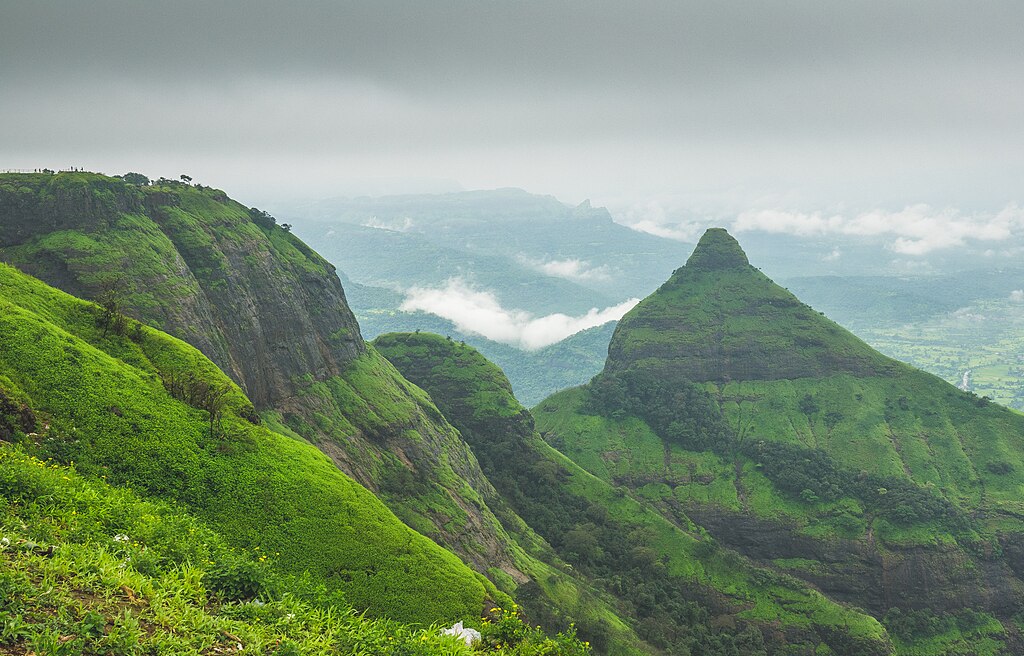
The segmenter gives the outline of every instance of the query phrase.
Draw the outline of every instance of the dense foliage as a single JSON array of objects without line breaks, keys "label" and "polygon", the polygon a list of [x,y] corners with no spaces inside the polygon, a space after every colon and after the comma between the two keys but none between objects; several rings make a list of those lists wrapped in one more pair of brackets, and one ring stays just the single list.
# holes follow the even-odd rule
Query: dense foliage
[{"label": "dense foliage", "polygon": [[969,524],[968,518],[945,498],[906,479],[892,476],[883,477],[841,468],[825,451],[780,442],[759,441],[748,445],[744,452],[756,461],[758,466],[777,488],[794,498],[809,502],[834,501],[847,497],[859,499],[868,511],[900,525],[936,522],[954,530],[965,529]]},{"label": "dense foliage", "polygon": [[717,405],[706,391],[678,374],[655,376],[644,370],[628,370],[618,373],[604,372],[591,381],[586,411],[614,418],[630,416],[640,417],[664,439],[692,450],[711,450],[727,454],[733,447],[733,433],[723,419]]}]

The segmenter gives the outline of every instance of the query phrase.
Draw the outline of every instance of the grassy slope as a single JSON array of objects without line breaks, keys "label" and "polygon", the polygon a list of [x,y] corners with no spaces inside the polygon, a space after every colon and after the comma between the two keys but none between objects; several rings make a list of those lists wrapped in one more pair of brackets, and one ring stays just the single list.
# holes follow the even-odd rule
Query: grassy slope
[{"label": "grassy slope", "polygon": [[[133,493],[94,479],[89,481],[70,468],[35,459],[8,445],[0,445],[0,637],[0,653],[37,653],[50,655],[171,653],[180,654],[234,653],[281,654],[390,653],[457,656],[480,652],[442,634],[439,626],[419,630],[391,621],[369,619],[309,581],[279,576],[269,567],[276,555],[230,548],[221,536],[190,515],[165,504],[142,500]],[[586,654],[587,648],[567,635],[550,639],[522,625],[511,613],[488,613],[494,621],[473,619],[483,632],[481,651],[498,654]]]},{"label": "grassy slope", "polygon": [[219,383],[229,383],[214,365],[185,343],[143,326],[139,342],[103,333],[96,325],[95,307],[48,287],[8,266],[0,266],[0,374],[20,389],[38,412],[50,418],[50,427],[41,438],[39,450],[76,463],[81,471],[183,503],[238,546],[280,553],[278,564],[284,572],[308,572],[344,590],[353,604],[376,614],[423,622],[476,615],[484,603],[485,587],[458,559],[400,523],[374,496],[349,479],[313,448],[240,419],[237,413],[250,404],[235,388],[219,435],[211,440],[205,414],[169,397],[160,381],[158,373],[186,368]]},{"label": "grassy slope", "polygon": [[[705,506],[737,513],[750,513],[765,520],[784,522],[811,537],[859,539],[864,537],[869,522],[859,501],[849,498],[809,504],[780,492],[758,469],[755,461],[742,459],[742,496],[735,483],[736,465],[713,453],[689,451],[674,445],[668,447],[645,423],[635,418],[609,419],[581,412],[587,393],[585,387],[556,394],[536,408],[541,425],[560,450],[598,477],[634,489],[635,494],[670,517],[678,513],[677,507]],[[888,627],[897,654],[911,656],[1005,654],[1006,628],[990,614],[974,613],[970,626],[960,627],[956,619],[945,617],[925,635],[893,635],[891,622]],[[954,545],[955,539],[943,525],[902,526],[876,519],[872,526],[880,544],[896,548],[914,545]],[[806,577],[820,572],[827,565],[818,560],[788,559],[771,563],[779,571]],[[936,618],[926,615],[926,623],[936,624]]]},{"label": "grassy slope", "polygon": [[[527,520],[536,525],[543,523],[544,509],[530,504],[531,484],[517,490],[513,482],[502,486],[499,469],[510,469],[510,458],[523,458],[525,453],[564,472],[559,492],[545,493],[541,506],[581,500],[607,509],[611,524],[621,535],[642,533],[666,568],[660,576],[671,576],[720,592],[741,618],[788,628],[797,627],[847,631],[856,638],[884,643],[885,633],[873,618],[832,602],[794,580],[768,574],[749,565],[733,553],[708,547],[709,538],[692,525],[680,528],[640,502],[589,473],[544,443],[532,429],[532,420],[511,394],[511,388],[501,371],[474,350],[433,335],[396,334],[379,337],[375,344],[409,377],[427,389],[478,452],[485,470]],[[524,422],[513,444],[495,445],[509,437],[503,434],[507,421],[515,425]],[[533,463],[532,471],[542,471],[547,467]]]},{"label": "grassy slope", "polygon": [[[73,293],[95,295],[112,284],[118,289],[124,310],[148,324],[174,330],[177,336],[202,349],[240,382],[242,372],[248,371],[250,387],[272,378],[288,392],[271,407],[261,406],[278,428],[318,446],[344,471],[378,494],[403,521],[455,552],[481,572],[493,566],[519,576],[510,560],[508,538],[479,494],[487,485],[466,446],[423,393],[407,382],[380,356],[359,346],[355,355],[347,353],[358,330],[354,322],[328,335],[318,323],[316,303],[295,310],[308,312],[309,317],[262,316],[251,325],[246,322],[255,304],[283,313],[281,299],[302,288],[315,298],[334,276],[333,268],[299,239],[277,225],[255,223],[249,210],[217,190],[176,184],[135,187],[103,175],[77,174],[0,176],[0,200],[16,198],[0,212],[15,221],[34,212],[54,215],[57,223],[25,226],[27,232],[2,254],[16,264],[43,268],[40,274]],[[242,326],[260,333],[231,336],[232,308],[244,318]],[[239,358],[274,362],[255,372],[239,364]],[[238,348],[244,343],[264,343],[265,351],[253,353]],[[228,307],[225,316],[211,318],[209,308]],[[326,363],[314,354],[330,350]],[[264,333],[279,330],[276,340]]]}]

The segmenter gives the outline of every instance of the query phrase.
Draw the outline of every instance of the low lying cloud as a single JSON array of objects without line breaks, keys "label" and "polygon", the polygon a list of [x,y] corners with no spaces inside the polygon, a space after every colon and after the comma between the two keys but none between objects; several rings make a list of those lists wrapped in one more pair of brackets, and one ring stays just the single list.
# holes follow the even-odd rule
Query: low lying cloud
[{"label": "low lying cloud", "polygon": [[593,281],[610,280],[610,269],[605,265],[594,267],[588,261],[572,258],[561,260],[553,260],[545,261],[532,259],[526,256],[519,256],[519,261],[526,266],[550,276],[576,281]]},{"label": "low lying cloud", "polygon": [[692,243],[696,242],[705,226],[696,222],[690,222],[674,220],[669,217],[669,212],[659,200],[649,200],[644,202],[635,204],[628,208],[617,217],[616,221],[632,229],[664,238],[687,243]]},{"label": "low lying cloud", "polygon": [[1009,298],[1011,302],[1018,303],[1024,303],[1024,289],[1017,290],[1013,290],[1010,294]]},{"label": "low lying cloud", "polygon": [[842,254],[841,250],[837,247],[833,248],[831,252],[825,255],[820,258],[823,262],[832,262],[837,261],[841,258]]},{"label": "low lying cloud", "polygon": [[752,210],[741,213],[731,225],[735,232],[754,231],[809,236],[841,235],[891,238],[886,247],[901,255],[919,256],[943,249],[963,246],[969,241],[1003,241],[1024,232],[1024,209],[1012,204],[995,214],[964,214],[954,209],[937,210],[925,205],[915,205],[898,212],[875,210],[854,215],[791,212],[777,209]]},{"label": "low lying cloud", "polygon": [[478,335],[526,350],[535,350],[557,342],[579,331],[619,319],[640,301],[635,298],[602,310],[594,308],[584,315],[574,317],[559,313],[538,317],[527,311],[503,308],[492,292],[473,289],[460,279],[452,278],[442,288],[413,288],[408,290],[406,298],[399,308],[404,311],[424,311],[452,321],[460,331]]},{"label": "low lying cloud", "polygon": [[401,220],[385,221],[378,219],[375,215],[368,220],[361,224],[362,227],[366,227],[392,231],[395,232],[408,232],[415,227],[415,223],[409,216]]}]

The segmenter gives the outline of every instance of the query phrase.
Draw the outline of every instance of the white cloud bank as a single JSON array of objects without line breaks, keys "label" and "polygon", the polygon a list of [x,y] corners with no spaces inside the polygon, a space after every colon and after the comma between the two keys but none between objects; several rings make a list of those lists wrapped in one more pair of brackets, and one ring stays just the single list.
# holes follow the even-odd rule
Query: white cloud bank
[{"label": "white cloud bank", "polygon": [[705,226],[697,222],[679,221],[669,217],[670,212],[660,200],[648,200],[631,206],[617,216],[615,221],[634,230],[677,241],[688,243],[693,243],[698,239]]},{"label": "white cloud bank", "polygon": [[917,256],[948,248],[964,246],[968,241],[981,241],[994,242],[1008,239],[1024,231],[1024,210],[1013,203],[996,214],[964,214],[954,209],[937,210],[925,205],[910,206],[898,212],[875,210],[851,216],[795,212],[774,209],[752,210],[741,213],[731,225],[734,232],[754,231],[809,236],[841,235],[892,238],[886,247],[899,254]]},{"label": "white cloud bank", "polygon": [[1018,290],[1013,290],[1010,294],[1010,298],[1009,296],[1011,302],[1020,303],[1024,302],[1024,289],[1020,289]]},{"label": "white cloud bank", "polygon": [[523,255],[518,258],[521,263],[533,269],[550,276],[576,281],[610,280],[609,268],[605,265],[594,267],[587,261],[576,258],[571,258],[560,260],[551,260],[547,261],[531,259],[527,256]]},{"label": "white cloud bank", "polygon": [[537,317],[527,311],[502,308],[493,292],[476,290],[457,278],[452,278],[442,288],[413,288],[408,290],[406,298],[399,308],[404,311],[424,311],[452,321],[460,331],[480,335],[492,340],[527,350],[535,350],[557,342],[579,331],[619,319],[640,301],[635,298],[602,310],[594,308],[582,316],[573,317],[560,313]]}]

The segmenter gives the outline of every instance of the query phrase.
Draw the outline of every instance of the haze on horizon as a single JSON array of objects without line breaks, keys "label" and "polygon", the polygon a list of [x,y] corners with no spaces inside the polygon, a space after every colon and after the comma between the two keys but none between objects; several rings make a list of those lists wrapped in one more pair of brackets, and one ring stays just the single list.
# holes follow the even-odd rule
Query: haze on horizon
[{"label": "haze on horizon", "polygon": [[655,230],[667,215],[737,217],[745,212],[786,211],[779,225],[811,230],[837,211],[855,217],[882,207],[898,214],[908,207],[992,217],[1020,202],[1024,165],[1024,54],[1019,37],[1024,5],[1018,1],[794,2],[567,2],[247,1],[143,3],[120,0],[27,2],[0,0],[0,113],[0,168],[79,167],[115,174],[134,169],[152,176],[188,174],[251,204],[327,196],[516,186],[574,203],[587,197]]}]

